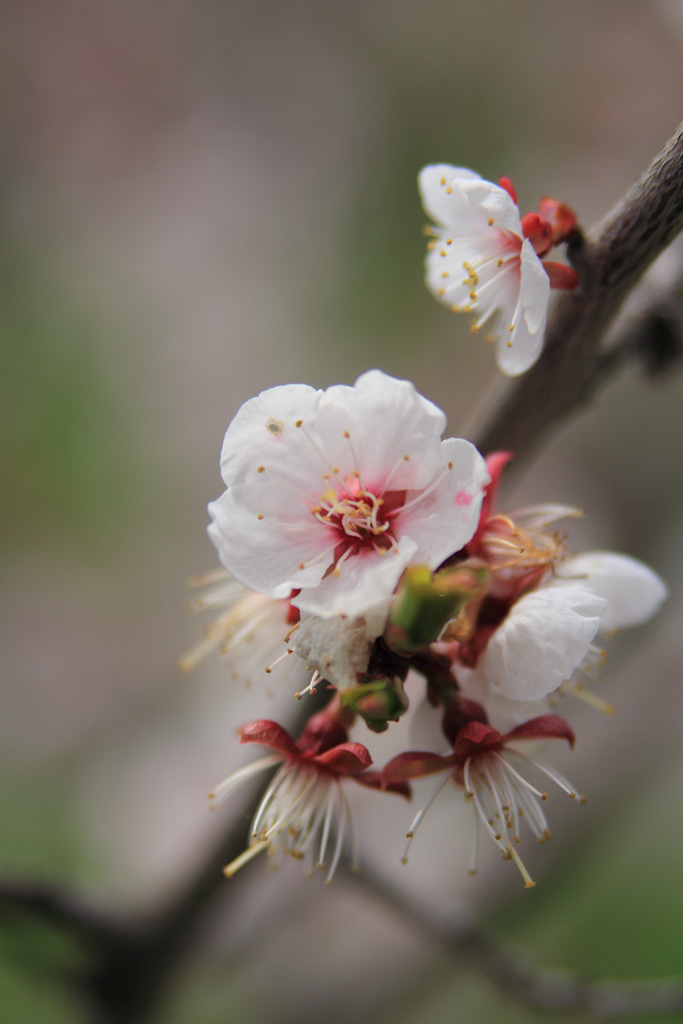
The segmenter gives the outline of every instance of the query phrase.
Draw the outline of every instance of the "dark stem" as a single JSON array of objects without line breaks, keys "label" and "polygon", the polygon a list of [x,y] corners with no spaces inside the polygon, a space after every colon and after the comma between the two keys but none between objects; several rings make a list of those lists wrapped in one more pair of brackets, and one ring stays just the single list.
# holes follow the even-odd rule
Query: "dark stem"
[{"label": "dark stem", "polygon": [[547,436],[548,432],[574,412],[585,408],[619,363],[602,361],[599,350],[606,332],[625,298],[647,268],[683,228],[683,129],[681,125],[643,176],[609,214],[569,253],[581,281],[577,291],[563,293],[556,299],[549,318],[543,354],[534,367],[513,383],[489,422],[474,434],[477,444],[484,453],[504,448],[515,452],[518,460],[529,456]]}]

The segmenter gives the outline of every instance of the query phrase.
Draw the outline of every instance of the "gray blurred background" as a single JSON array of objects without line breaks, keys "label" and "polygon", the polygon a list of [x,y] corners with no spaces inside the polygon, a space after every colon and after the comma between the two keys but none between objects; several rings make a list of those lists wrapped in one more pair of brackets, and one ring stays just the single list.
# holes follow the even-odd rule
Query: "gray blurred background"
[{"label": "gray blurred background", "polygon": [[[485,407],[496,376],[491,352],[427,294],[422,282],[423,222],[414,179],[424,162],[446,161],[514,179],[523,213],[547,193],[571,203],[586,226],[605,213],[650,161],[681,119],[683,91],[683,3],[678,0],[463,2],[213,0],[6,0],[0,9],[2,104],[0,111],[0,260],[2,529],[0,868],[5,877],[61,882],[101,906],[143,914],[169,900],[230,822],[230,805],[208,814],[207,789],[254,754],[238,748],[233,731],[245,720],[291,714],[291,695],[258,680],[246,691],[214,660],[185,678],[175,664],[203,627],[187,610],[185,579],[216,564],[206,533],[206,503],[221,492],[217,455],[226,426],[243,400],[276,383],[348,384],[371,365],[410,379],[447,412],[452,433],[464,432]],[[482,916],[494,931],[540,963],[621,977],[683,971],[680,628],[682,575],[681,378],[653,384],[627,373],[559,435],[517,483],[510,505],[553,499],[588,509],[574,543],[627,551],[652,563],[669,581],[672,598],[656,622],[614,643],[602,693],[619,707],[611,720],[576,705],[567,709],[580,734],[576,752],[555,758],[591,800],[583,810],[552,800],[555,842],[528,855],[539,886],[525,893],[515,870],[484,848],[479,878],[466,877],[470,822],[451,793],[440,800],[402,868],[403,835],[412,812],[399,801],[365,792],[355,801],[366,861],[431,911],[453,921]],[[361,889],[304,880],[295,862],[272,874],[263,863],[229,883],[158,1019],[168,1024],[298,1020],[320,1012],[328,1020],[476,1022],[503,1011],[512,1023],[540,1017],[507,1002],[466,965],[455,963]],[[0,1004],[3,1022],[80,1022],[81,1008],[53,976],[53,967],[72,955],[55,935],[28,928],[0,931]],[[379,764],[410,741],[406,724],[369,746]],[[677,273],[672,255],[649,288]]]}]

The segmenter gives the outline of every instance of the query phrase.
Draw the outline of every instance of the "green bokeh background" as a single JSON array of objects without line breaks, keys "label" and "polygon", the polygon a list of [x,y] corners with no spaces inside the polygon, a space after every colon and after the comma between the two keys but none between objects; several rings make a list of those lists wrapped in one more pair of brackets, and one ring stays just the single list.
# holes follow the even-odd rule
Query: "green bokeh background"
[{"label": "green bokeh background", "polygon": [[[609,208],[644,168],[680,120],[683,89],[683,5],[675,0],[573,0],[366,2],[219,3],[160,0],[114,3],[39,2],[3,4],[0,206],[0,465],[3,483],[0,641],[3,703],[0,731],[0,875],[66,885],[95,905],[141,915],[171,898],[230,819],[206,815],[205,791],[238,762],[234,729],[243,720],[276,713],[261,692],[235,694],[221,665],[208,663],[189,680],[178,675],[175,661],[199,631],[186,612],[184,579],[215,564],[205,532],[205,506],[221,489],[217,463],[222,434],[240,403],[266,386],[300,380],[323,387],[375,366],[411,379],[447,412],[453,433],[466,432],[497,386],[490,352],[426,293],[421,278],[424,243],[414,176],[426,161],[448,161],[514,179],[525,210],[546,192],[567,200],[589,225]],[[460,821],[427,824],[409,869],[397,868],[405,811],[386,821],[375,803],[377,837],[367,856],[417,901],[447,914],[476,916],[531,962],[599,977],[683,975],[681,664],[681,379],[655,384],[627,374],[556,438],[516,486],[511,505],[557,499],[589,509],[576,543],[625,550],[654,564],[672,586],[669,606],[657,622],[616,644],[604,691],[620,708],[613,721],[572,708],[580,737],[577,753],[561,763],[591,799],[578,816],[554,802],[558,837],[532,861],[539,885],[530,894],[490,856],[473,883],[451,841]],[[224,891],[157,1019],[168,1024],[301,1020],[485,1022],[502,1013],[510,1024],[544,1017],[499,994],[472,966],[447,957],[399,918],[341,881],[330,889],[302,881],[291,864],[274,877],[256,864],[236,894]],[[0,925],[0,1019],[16,1024],[55,1024],[89,1019],[62,970],[79,964],[80,950],[53,929],[12,918]],[[681,265],[672,255],[644,294],[649,299]]]}]

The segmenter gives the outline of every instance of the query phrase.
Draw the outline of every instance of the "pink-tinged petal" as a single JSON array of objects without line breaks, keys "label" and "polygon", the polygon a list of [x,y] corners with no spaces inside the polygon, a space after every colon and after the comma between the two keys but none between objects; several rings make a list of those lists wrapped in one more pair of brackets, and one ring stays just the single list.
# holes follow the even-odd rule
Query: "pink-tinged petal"
[{"label": "pink-tinged petal", "polygon": [[240,742],[245,743],[251,742],[270,747],[284,754],[288,757],[299,757],[299,751],[297,746],[283,727],[271,720],[258,720],[242,727]]},{"label": "pink-tinged petal", "polygon": [[460,762],[469,758],[500,747],[503,741],[502,734],[487,724],[476,721],[467,723],[460,731],[454,746],[454,754]]},{"label": "pink-tinged petal", "polygon": [[558,688],[564,680],[568,680],[584,658],[597,632],[606,602],[587,590],[575,585],[543,586],[521,597],[512,607],[507,617],[491,636],[479,663],[488,680],[506,696],[514,700],[539,700]]},{"label": "pink-tinged petal", "polygon": [[400,795],[408,799],[412,797],[412,791],[408,782],[397,782],[384,785],[382,779],[382,773],[377,771],[366,771],[352,776],[354,781],[368,788]]},{"label": "pink-tinged petal", "polygon": [[565,264],[553,261],[543,261],[543,266],[549,278],[551,289],[557,289],[568,290],[576,288],[579,282],[578,275],[574,269]]},{"label": "pink-tinged petal", "polygon": [[554,738],[565,739],[573,749],[575,743],[575,734],[566,721],[557,715],[542,715],[521,724],[510,731],[503,738],[505,742],[514,739],[550,739]]},{"label": "pink-tinged petal", "polygon": [[484,490],[489,478],[484,460],[475,447],[463,439],[450,438],[442,442],[443,478],[433,489],[422,496],[408,494],[405,510],[398,515],[396,521],[402,534],[406,534],[416,542],[417,548],[415,559],[433,569],[437,568],[447,557],[463,548],[471,539],[478,525]]},{"label": "pink-tinged petal", "polygon": [[312,762],[335,774],[342,775],[354,775],[372,765],[372,759],[366,747],[359,743],[350,741],[338,745],[312,758]]},{"label": "pink-tinged petal", "polygon": [[485,465],[491,481],[485,487],[478,528],[474,536],[467,546],[468,552],[472,555],[478,554],[480,541],[488,519],[493,513],[496,506],[498,489],[503,471],[507,465],[514,457],[513,452],[502,451],[491,453],[485,457]]},{"label": "pink-tinged petal", "polygon": [[650,567],[635,558],[609,551],[594,551],[569,559],[561,565],[558,571],[562,581],[566,580],[578,586],[584,586],[593,593],[606,600],[607,606],[601,617],[601,630],[612,630],[632,627],[648,620],[658,611],[668,594],[666,584]]},{"label": "pink-tinged petal", "polygon": [[388,762],[381,772],[383,787],[408,780],[451,769],[456,765],[453,755],[442,756],[429,752],[410,751],[399,755]]},{"label": "pink-tinged petal", "polygon": [[287,478],[299,476],[299,467],[309,467],[311,460],[311,445],[294,423],[299,420],[310,421],[316,414],[322,393],[307,385],[293,384],[269,389],[243,404],[232,421],[225,435],[221,456],[221,472],[226,486],[247,482],[252,479],[259,465],[272,459]]}]

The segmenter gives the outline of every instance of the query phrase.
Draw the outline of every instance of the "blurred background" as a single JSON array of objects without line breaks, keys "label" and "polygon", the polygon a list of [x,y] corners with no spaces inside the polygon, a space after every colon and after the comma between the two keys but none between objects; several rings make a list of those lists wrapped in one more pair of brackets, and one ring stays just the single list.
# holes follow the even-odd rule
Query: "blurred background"
[{"label": "blurred background", "polygon": [[[231,823],[231,806],[209,815],[206,791],[252,754],[238,747],[234,729],[245,720],[292,715],[291,693],[257,680],[245,690],[217,660],[181,677],[177,658],[201,635],[202,621],[189,615],[185,579],[215,566],[205,506],[223,490],[217,462],[223,433],[240,404],[265,387],[297,380],[323,388],[375,366],[410,379],[448,414],[450,431],[462,434],[485,409],[496,377],[491,351],[427,294],[422,282],[423,222],[414,179],[423,163],[443,160],[514,179],[524,213],[546,192],[572,204],[587,227],[605,213],[650,161],[680,121],[683,90],[683,2],[592,0],[347,1],[203,0],[5,0],[0,9],[2,104],[0,111],[0,261],[2,529],[0,871],[6,878],[55,882],[104,908],[144,915],[171,900]],[[632,373],[614,382],[591,410],[563,429],[516,484],[508,507],[547,499],[586,507],[575,545],[624,550],[653,564],[671,584],[671,599],[657,621],[614,643],[602,693],[619,708],[611,720],[576,704],[569,709],[580,736],[577,750],[553,759],[591,799],[585,809],[552,801],[555,842],[528,855],[539,886],[526,893],[515,870],[484,848],[479,877],[466,876],[470,820],[443,797],[415,843],[408,867],[399,864],[411,809],[370,792],[355,802],[365,862],[449,923],[477,918],[534,962],[604,976],[659,976],[683,971],[681,656],[683,480],[679,472],[683,379],[650,383]],[[322,1012],[328,1020],[383,1021],[486,1021],[502,1010],[512,1023],[541,1017],[504,999],[466,964],[455,962],[362,888],[303,879],[294,861],[275,873],[262,863],[226,884],[157,1018],[167,1024],[297,1020]],[[75,954],[49,929],[13,924],[0,929],[0,1004],[3,1022],[54,1024],[85,1020],[83,1008],[54,971]],[[408,742],[404,724],[369,746],[379,764]],[[654,273],[676,273],[673,257]]]}]

